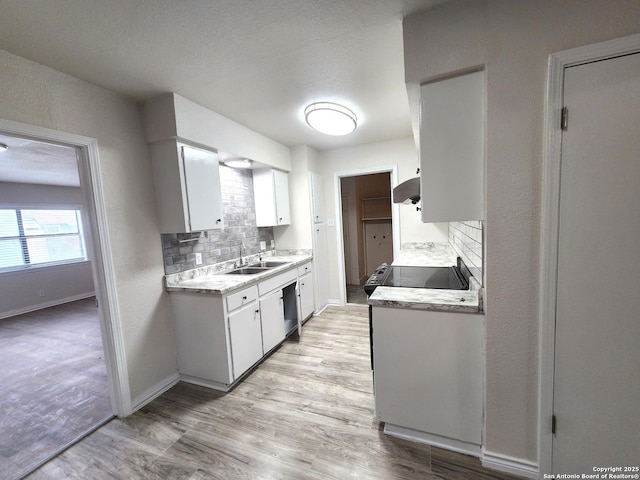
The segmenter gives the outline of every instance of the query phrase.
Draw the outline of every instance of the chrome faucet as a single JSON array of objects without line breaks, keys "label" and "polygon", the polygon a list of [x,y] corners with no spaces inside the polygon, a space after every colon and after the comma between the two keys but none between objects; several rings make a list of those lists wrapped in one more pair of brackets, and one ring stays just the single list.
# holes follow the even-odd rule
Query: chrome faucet
[{"label": "chrome faucet", "polygon": [[244,265],[242,256],[243,254],[243,249],[246,255],[246,247],[243,241],[242,241],[240,245],[240,252],[239,265],[242,266]]}]

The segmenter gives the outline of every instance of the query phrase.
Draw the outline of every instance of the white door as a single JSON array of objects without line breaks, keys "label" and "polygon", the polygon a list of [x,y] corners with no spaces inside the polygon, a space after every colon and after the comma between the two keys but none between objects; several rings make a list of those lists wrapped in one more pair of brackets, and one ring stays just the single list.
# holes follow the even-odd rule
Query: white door
[{"label": "white door", "polygon": [[313,313],[314,305],[313,277],[311,272],[300,277],[298,281],[299,314],[300,323]]},{"label": "white door", "polygon": [[328,303],[328,275],[329,277],[328,269],[327,234],[325,224],[314,224],[314,249],[313,253],[314,257],[314,268],[316,295],[316,311],[322,310]]},{"label": "white door", "polygon": [[278,290],[264,298],[260,299],[260,305],[262,329],[262,340],[263,350],[265,354],[282,342],[285,338],[285,324],[284,317],[283,294],[282,290]]},{"label": "white door", "polygon": [[312,204],[312,214],[314,223],[320,223],[324,222],[324,196],[322,178],[319,174],[310,171]]},{"label": "white door", "polygon": [[263,357],[260,313],[257,302],[233,313],[228,316],[231,344],[233,370],[234,376],[234,380],[238,379],[241,375]]},{"label": "white door", "polygon": [[184,165],[185,185],[186,189],[189,215],[189,226],[191,231],[198,231],[222,227],[222,206],[220,189],[219,168],[217,154],[187,146],[182,146],[182,154]]},{"label": "white door", "polygon": [[273,171],[274,179],[275,200],[276,204],[276,225],[290,225],[289,185],[288,184],[288,174],[285,172],[275,170]]},{"label": "white door", "polygon": [[366,272],[367,276],[372,274],[377,267],[383,263],[391,264],[393,260],[392,225],[390,221],[385,221],[381,222],[365,222],[364,226],[365,234],[365,244]]},{"label": "white door", "polygon": [[640,315],[637,303],[639,289],[640,255],[640,54],[636,54],[565,69],[564,99],[568,110],[568,130],[563,133],[562,146],[558,255],[554,392],[554,413],[556,421],[552,458],[553,473],[594,474],[593,467],[639,466],[640,453]]}]

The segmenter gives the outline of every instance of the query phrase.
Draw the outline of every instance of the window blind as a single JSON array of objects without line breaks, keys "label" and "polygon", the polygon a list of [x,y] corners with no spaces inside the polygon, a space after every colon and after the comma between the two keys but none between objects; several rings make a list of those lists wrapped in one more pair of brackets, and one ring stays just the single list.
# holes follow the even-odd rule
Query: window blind
[{"label": "window blind", "polygon": [[60,210],[46,209],[39,210],[31,209],[0,209],[0,272],[4,271],[43,265],[75,262],[87,259],[80,211],[71,209]]}]

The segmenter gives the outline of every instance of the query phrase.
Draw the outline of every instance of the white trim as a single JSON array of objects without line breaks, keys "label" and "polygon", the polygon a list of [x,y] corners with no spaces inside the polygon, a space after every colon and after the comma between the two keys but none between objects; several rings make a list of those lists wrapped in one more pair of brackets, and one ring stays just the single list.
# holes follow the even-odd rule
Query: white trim
[{"label": "white trim", "polygon": [[143,392],[141,395],[132,400],[132,407],[133,411],[136,411],[143,407],[170,389],[180,381],[180,374],[176,372],[162,380]]},{"label": "white trim", "polygon": [[540,315],[539,356],[540,360],[539,375],[539,420],[538,424],[539,452],[539,467],[541,472],[552,472],[552,451],[553,437],[551,433],[551,417],[553,413],[553,389],[555,334],[555,312],[556,306],[559,216],[560,198],[560,176],[562,133],[559,127],[559,116],[563,104],[564,70],[568,67],[632,53],[640,51],[640,34],[621,38],[551,54],[548,61],[548,72],[545,108],[545,119],[542,198],[540,280]]},{"label": "white trim", "polygon": [[38,304],[25,307],[5,312],[0,312],[0,320],[14,316],[23,314],[71,302],[95,296],[95,292],[93,291],[57,299]]},{"label": "white trim", "polygon": [[538,466],[533,462],[525,460],[493,453],[489,453],[485,451],[482,455],[481,460],[483,467],[524,477],[536,479],[539,478],[539,473]]},{"label": "white trim", "polygon": [[88,255],[91,262],[96,294],[100,307],[99,311],[107,371],[109,380],[111,404],[114,414],[123,417],[132,413],[128,374],[115,282],[115,274],[111,257],[108,227],[101,180],[99,152],[96,139],[37,126],[25,124],[0,118],[0,131],[11,135],[75,147],[78,154],[78,167],[86,222],[85,235]]},{"label": "white trim", "polygon": [[481,457],[481,449],[480,445],[425,432],[423,432],[392,424],[386,423],[383,430],[386,435],[414,442],[426,444],[440,448],[476,457]]},{"label": "white trim", "polygon": [[[390,173],[390,186],[391,190],[398,185],[397,165],[391,165],[337,172],[334,173],[334,193],[336,218],[335,222],[338,259],[338,269],[340,292],[340,299],[330,300],[330,303],[336,302],[335,304],[341,306],[346,305],[346,280],[344,260],[344,251],[342,225],[342,209],[341,186],[340,182],[341,178],[366,175],[380,173]],[[392,202],[392,222],[393,254],[395,258],[399,255],[400,247],[400,230],[399,205]]]}]

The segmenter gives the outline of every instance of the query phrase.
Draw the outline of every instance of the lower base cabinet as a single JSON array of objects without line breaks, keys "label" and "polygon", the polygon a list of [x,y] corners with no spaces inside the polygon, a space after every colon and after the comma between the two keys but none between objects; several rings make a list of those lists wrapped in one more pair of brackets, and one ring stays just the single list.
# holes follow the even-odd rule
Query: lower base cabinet
[{"label": "lower base cabinet", "polygon": [[260,312],[262,323],[262,348],[265,354],[281,343],[285,338],[285,326],[283,300],[283,295],[282,290],[278,290],[260,299]]},{"label": "lower base cabinet", "polygon": [[228,318],[233,372],[234,379],[237,378],[260,360],[263,356],[263,335],[261,325],[261,321],[260,310],[257,303],[253,303],[233,313],[229,314]]},{"label": "lower base cabinet", "polygon": [[385,433],[405,437],[478,456],[482,440],[482,423],[483,401],[482,397],[484,316],[480,314],[469,314],[453,312],[442,312],[374,306],[372,310],[372,320],[375,406],[377,418],[385,423]]},{"label": "lower base cabinet", "polygon": [[286,336],[297,329],[300,334],[302,321],[313,314],[313,288],[311,271],[309,263],[271,277],[251,286],[226,295],[198,293],[172,292],[169,296],[175,323],[178,368],[182,381],[226,391],[267,354],[284,341]]}]

